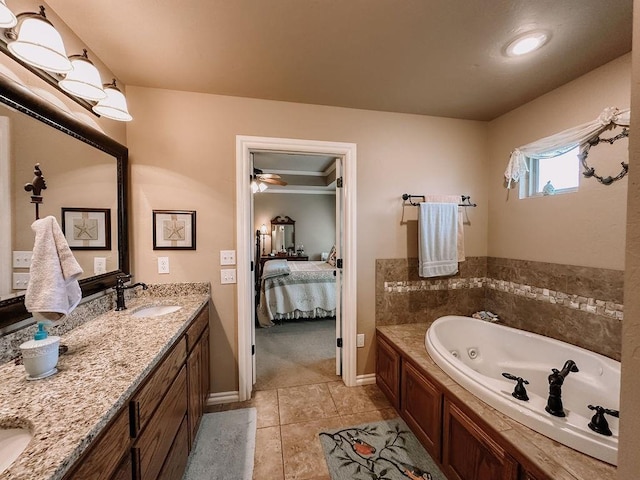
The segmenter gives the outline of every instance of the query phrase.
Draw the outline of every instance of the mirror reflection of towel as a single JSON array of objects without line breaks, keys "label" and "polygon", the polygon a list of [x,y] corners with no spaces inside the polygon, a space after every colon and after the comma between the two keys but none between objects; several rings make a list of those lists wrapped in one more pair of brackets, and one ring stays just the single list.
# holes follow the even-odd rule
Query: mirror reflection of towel
[{"label": "mirror reflection of towel", "polygon": [[25,296],[25,305],[28,311],[39,317],[54,320],[70,313],[79,303],[82,297],[81,290],[77,279],[83,272],[70,249],[65,237],[54,216],[49,216],[42,219],[36,220],[31,227],[35,234],[35,239],[30,270],[30,277]]}]

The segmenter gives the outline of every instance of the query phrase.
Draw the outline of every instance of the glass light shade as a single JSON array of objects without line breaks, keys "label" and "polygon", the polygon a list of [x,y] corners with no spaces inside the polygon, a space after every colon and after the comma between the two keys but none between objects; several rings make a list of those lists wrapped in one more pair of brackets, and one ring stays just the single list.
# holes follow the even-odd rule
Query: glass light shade
[{"label": "glass light shade", "polygon": [[506,49],[506,54],[509,56],[520,56],[534,51],[542,47],[548,40],[549,36],[546,32],[540,31],[533,31],[520,36],[510,42]]},{"label": "glass light shade", "polygon": [[61,36],[49,21],[42,15],[31,13],[27,14],[21,14],[17,17],[25,17],[19,18],[18,33],[16,40],[9,41],[7,47],[13,55],[31,65],[44,70],[57,73],[66,73],[72,70],[71,63],[67,56]]},{"label": "glass light shade", "polygon": [[17,24],[17,19],[13,12],[6,6],[5,0],[0,0],[0,28],[11,28]]},{"label": "glass light shade", "polygon": [[120,121],[131,121],[132,117],[128,111],[126,99],[120,90],[116,87],[115,83],[104,85],[104,92],[106,93],[106,97],[98,102],[93,108],[93,111],[104,117]]},{"label": "glass light shade", "polygon": [[58,83],[63,90],[73,95],[92,101],[98,101],[104,99],[107,95],[103,89],[101,79],[98,71],[91,61],[85,55],[75,55],[70,58],[73,69],[65,78]]},{"label": "glass light shade", "polygon": [[260,231],[262,235],[266,235],[267,233],[267,229],[266,224],[262,224],[261,229],[260,227]]},{"label": "glass light shade", "polygon": [[258,188],[260,192],[261,192],[265,191],[268,187],[268,185],[262,182],[258,182]]}]

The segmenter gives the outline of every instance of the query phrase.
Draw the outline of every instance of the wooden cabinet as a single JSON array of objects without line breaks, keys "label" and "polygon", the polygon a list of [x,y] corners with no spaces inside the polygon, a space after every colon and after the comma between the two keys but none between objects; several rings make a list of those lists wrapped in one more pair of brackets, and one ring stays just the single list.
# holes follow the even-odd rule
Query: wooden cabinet
[{"label": "wooden cabinet", "polygon": [[110,424],[99,436],[90,448],[64,478],[64,480],[178,480],[182,478],[209,392],[209,305],[207,304],[196,316],[182,336],[173,345],[163,359],[132,396]]},{"label": "wooden cabinet", "polygon": [[477,417],[453,394],[427,372],[394,346],[393,342],[377,334],[376,383],[400,414],[417,438],[440,467],[449,480],[552,480],[527,459],[520,456],[522,464],[515,460],[518,456],[517,449],[506,441],[499,441],[497,432],[493,432],[491,427]]},{"label": "wooden cabinet", "polygon": [[442,408],[443,400],[443,393],[411,364],[403,361],[401,372],[401,405],[400,412],[402,417],[434,460],[440,461],[441,457]]},{"label": "wooden cabinet", "polygon": [[378,336],[377,339],[376,362],[376,382],[378,386],[388,398],[394,408],[399,409],[400,405],[400,355],[382,338]]},{"label": "wooden cabinet", "polygon": [[475,423],[456,405],[447,399],[444,406],[443,465],[445,475],[452,480],[517,480],[518,465],[512,457],[501,447],[482,429]]}]

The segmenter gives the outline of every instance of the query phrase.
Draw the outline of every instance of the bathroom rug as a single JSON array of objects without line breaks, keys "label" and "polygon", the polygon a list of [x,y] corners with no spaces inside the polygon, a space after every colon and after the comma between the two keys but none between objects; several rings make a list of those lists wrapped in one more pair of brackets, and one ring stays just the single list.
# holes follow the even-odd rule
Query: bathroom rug
[{"label": "bathroom rug", "polygon": [[248,408],[214,413],[207,413],[203,415],[198,432],[196,436],[193,449],[189,457],[183,480],[252,480],[254,463],[257,412],[255,408]]},{"label": "bathroom rug", "polygon": [[392,419],[324,432],[319,435],[332,480],[369,480],[373,478],[382,478],[392,480],[447,480],[444,475],[401,418]]}]

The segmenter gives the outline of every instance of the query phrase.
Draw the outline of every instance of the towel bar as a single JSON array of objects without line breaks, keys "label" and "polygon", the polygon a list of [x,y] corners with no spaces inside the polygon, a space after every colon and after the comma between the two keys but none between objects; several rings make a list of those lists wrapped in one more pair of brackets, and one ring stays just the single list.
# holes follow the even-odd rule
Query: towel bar
[{"label": "towel bar", "polygon": [[[410,205],[419,206],[419,204],[412,201],[413,198],[421,198],[424,203],[426,200],[424,195],[411,195],[406,193],[401,196],[404,201],[409,201]],[[478,205],[470,202],[470,196],[466,195],[461,195],[462,202],[458,204],[458,206],[467,207],[475,207]]]}]

